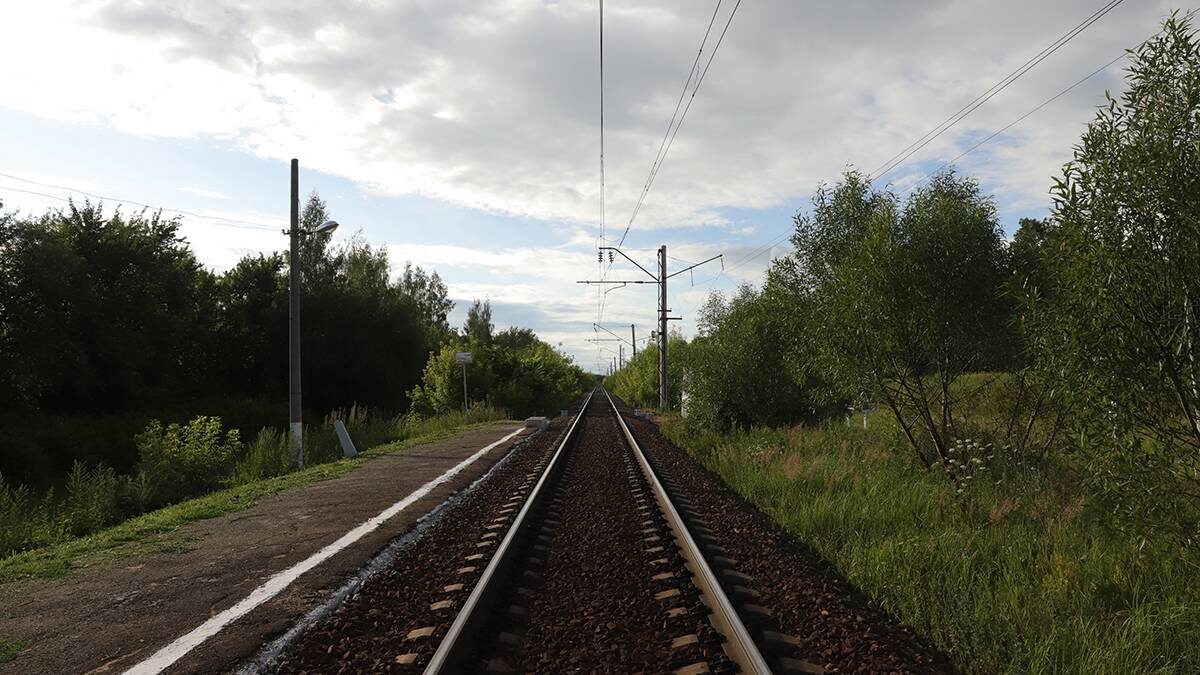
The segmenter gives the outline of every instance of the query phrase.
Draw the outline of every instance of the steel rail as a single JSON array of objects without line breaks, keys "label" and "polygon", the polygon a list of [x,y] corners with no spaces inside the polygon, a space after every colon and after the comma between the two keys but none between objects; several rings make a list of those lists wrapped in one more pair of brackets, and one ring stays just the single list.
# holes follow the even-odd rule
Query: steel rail
[{"label": "steel rail", "polygon": [[538,502],[549,479],[562,456],[567,445],[573,437],[595,393],[594,389],[589,394],[555,452],[482,574],[424,670],[425,674],[462,672],[461,660],[468,648],[474,646],[472,629],[482,617],[480,609],[485,603],[485,596],[494,591],[493,585],[500,579],[505,568],[512,563],[516,548],[514,542],[534,505]]},{"label": "steel rail", "polygon": [[744,672],[767,674],[772,672],[721,586],[716,575],[708,565],[695,541],[642,450],[631,433],[615,403],[606,390],[602,390],[607,398],[628,443],[653,491],[656,500],[676,538],[687,567],[693,575],[693,581],[702,593],[711,611],[710,620],[716,630],[726,637],[725,652]]}]

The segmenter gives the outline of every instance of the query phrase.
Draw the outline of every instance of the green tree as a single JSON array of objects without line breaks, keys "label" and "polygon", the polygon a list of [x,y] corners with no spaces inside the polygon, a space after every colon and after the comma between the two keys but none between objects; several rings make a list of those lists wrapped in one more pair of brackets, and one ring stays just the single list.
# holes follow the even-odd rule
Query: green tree
[{"label": "green tree", "polygon": [[9,215],[0,219],[0,365],[6,373],[0,383],[0,398],[5,405],[56,409],[114,410],[159,398],[197,392],[209,381],[209,334],[207,318],[213,311],[215,278],[201,267],[178,232],[180,222],[157,214],[125,216],[119,210],[106,217],[100,204],[71,205],[67,209],[50,212],[40,218],[22,219]]},{"label": "green tree", "polygon": [[219,309],[214,318],[219,357],[214,365],[222,370],[225,385],[231,391],[249,395],[265,395],[277,398],[286,396],[287,350],[280,345],[288,345],[288,282],[285,257],[281,254],[246,256],[216,280]]},{"label": "green tree", "polygon": [[464,335],[470,342],[482,345],[487,345],[491,343],[493,335],[492,311],[490,305],[490,301],[486,299],[482,301],[476,299],[469,310],[464,326]]},{"label": "green tree", "polygon": [[861,405],[881,402],[894,413],[912,448],[926,465],[946,461],[953,440],[963,434],[954,411],[958,395],[953,385],[961,374],[1004,364],[1011,323],[1003,288],[1006,278],[1005,251],[993,204],[973,180],[959,178],[947,170],[910,195],[902,210],[893,194],[873,190],[865,177],[851,170],[834,188],[820,187],[811,216],[796,216],[795,255],[776,263],[774,274],[813,296],[812,325],[821,372],[844,395]]},{"label": "green tree", "polygon": [[1200,93],[1200,41],[1188,21],[1174,16],[1165,22],[1162,32],[1132,51],[1125,92],[1098,112],[1052,190],[1057,230],[1045,258],[1053,293],[1040,307],[1035,329],[1040,338],[1042,367],[1056,379],[1073,407],[1072,421],[1079,450],[1088,461],[1089,472],[1123,525],[1195,543],[1200,536],[1200,309]]},{"label": "green tree", "polygon": [[1046,254],[1056,227],[1051,219],[1020,218],[1018,227],[1008,248],[1012,275],[1012,290],[1014,297],[1020,298],[1028,294],[1040,297],[1049,291],[1050,278]]},{"label": "green tree", "polygon": [[517,350],[531,346],[535,344],[539,341],[535,333],[532,329],[517,327],[510,327],[498,333],[494,337],[495,344],[502,348],[512,350]]},{"label": "green tree", "polygon": [[306,405],[322,411],[358,403],[398,410],[408,407],[406,393],[420,378],[427,354],[426,336],[416,303],[390,280],[387,252],[356,239],[330,249],[319,265],[331,274],[321,286],[308,286],[304,302],[302,329],[305,349],[303,361]]},{"label": "green tree", "polygon": [[406,262],[402,273],[397,282],[401,292],[413,300],[416,306],[427,335],[426,339],[428,350],[435,350],[440,344],[453,337],[454,333],[448,322],[448,316],[454,306],[454,302],[448,299],[448,289],[436,271],[427,274],[422,268]]},{"label": "green tree", "polygon": [[821,383],[810,366],[808,326],[811,301],[770,278],[761,292],[744,284],[728,302],[718,293],[712,293],[699,314],[701,333],[690,345],[687,369],[688,414],[699,421],[719,427],[792,424],[813,419],[830,403],[828,388]]},{"label": "green tree", "polygon": [[[408,263],[397,281],[390,281],[390,264],[385,249],[372,247],[356,237],[343,244],[333,244],[327,235],[310,235],[302,239],[301,262],[304,291],[302,302],[303,368],[306,407],[320,411],[357,403],[399,410],[407,406],[406,392],[418,382],[427,357],[447,336],[445,287],[440,278]],[[229,388],[250,395],[283,396],[287,385],[288,275],[283,254],[247,256],[218,280],[219,311],[216,332]],[[307,230],[331,218],[326,205],[315,191],[307,200],[300,220]]]},{"label": "green tree", "polygon": [[[656,342],[649,343],[634,356],[627,360],[624,367],[605,379],[605,385],[629,405],[651,409],[658,409],[659,373],[659,348]],[[680,410],[683,390],[690,391],[689,361],[691,346],[679,332],[672,332],[668,338],[668,409]]]},{"label": "green tree", "polygon": [[[452,411],[460,408],[463,400],[461,367],[454,359],[455,352],[470,348],[474,354],[474,361],[467,366],[468,380],[468,399],[504,409],[514,416],[523,417],[536,414],[555,415],[586,389],[592,379],[568,358],[543,341],[534,338],[532,342],[516,345],[497,341],[484,345],[477,343],[447,343],[427,362],[421,382],[410,394],[415,410],[426,414]],[[519,335],[533,335],[526,329],[515,329],[500,334]]]}]

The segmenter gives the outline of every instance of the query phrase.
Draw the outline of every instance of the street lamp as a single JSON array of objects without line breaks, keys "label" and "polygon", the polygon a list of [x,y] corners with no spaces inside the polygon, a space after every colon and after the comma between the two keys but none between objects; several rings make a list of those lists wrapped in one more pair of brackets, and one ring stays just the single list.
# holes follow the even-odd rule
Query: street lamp
[{"label": "street lamp", "polygon": [[303,236],[330,233],[338,227],[338,222],[330,220],[310,230],[300,228],[299,187],[298,159],[291,159],[291,184],[290,229],[284,232],[290,237],[289,262],[289,423],[291,446],[299,469],[304,469],[301,381],[300,302],[301,298],[300,241]]}]

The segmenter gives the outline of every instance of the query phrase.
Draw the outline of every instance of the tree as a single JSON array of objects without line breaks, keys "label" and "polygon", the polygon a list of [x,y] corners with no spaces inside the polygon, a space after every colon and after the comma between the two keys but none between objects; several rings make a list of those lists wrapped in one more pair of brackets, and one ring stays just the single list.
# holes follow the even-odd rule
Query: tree
[{"label": "tree", "polygon": [[1035,328],[1040,336],[1042,367],[1056,378],[1075,410],[1072,421],[1079,452],[1087,459],[1091,478],[1108,500],[1119,522],[1144,532],[1177,537],[1194,544],[1200,536],[1200,309],[1200,105],[1200,41],[1188,21],[1174,16],[1164,23],[1163,31],[1131,52],[1127,91],[1096,113],[1053,189],[1057,229],[1045,258],[1053,293],[1040,306]]},{"label": "tree", "polygon": [[443,342],[451,338],[454,334],[448,322],[448,316],[455,303],[448,299],[448,289],[436,271],[428,274],[420,267],[406,262],[398,283],[400,291],[415,302],[421,320],[425,327],[427,347],[432,352]]},{"label": "tree", "polygon": [[470,342],[482,345],[487,345],[491,343],[493,330],[492,313],[489,300],[480,301],[476,299],[468,311],[468,315],[464,325],[464,334]]},{"label": "tree", "polygon": [[499,333],[494,336],[494,343],[501,348],[512,350],[516,350],[528,347],[533,345],[539,341],[536,335],[532,329],[517,327],[510,327]]},{"label": "tree", "polygon": [[1010,330],[1003,288],[1005,277],[1004,248],[992,201],[980,193],[977,183],[944,171],[913,193],[901,209],[893,194],[873,190],[865,177],[851,170],[833,189],[823,186],[816,192],[812,216],[796,216],[795,255],[776,263],[773,273],[795,285],[799,292],[812,294],[815,354],[824,378],[859,406],[882,401],[895,415],[912,448],[925,465],[948,461],[950,445],[962,434],[954,409],[957,395],[953,384],[961,374],[1003,364],[1005,339]]},{"label": "tree", "polygon": [[201,267],[178,232],[180,220],[142,213],[127,217],[118,211],[107,217],[101,205],[85,202],[31,220],[5,216],[0,223],[0,363],[6,370],[0,395],[5,405],[59,409],[113,410],[166,396],[174,397],[199,390],[209,381],[207,317],[213,312],[214,276]]},{"label": "tree", "polygon": [[1014,297],[1020,298],[1028,294],[1041,297],[1049,291],[1050,278],[1046,257],[1047,248],[1051,245],[1051,239],[1056,227],[1051,219],[1020,218],[1018,227],[1009,246],[1009,262],[1012,272],[1012,293]]},{"label": "tree", "polygon": [[218,311],[214,315],[218,359],[214,365],[222,370],[224,384],[230,391],[248,395],[286,396],[288,357],[287,350],[280,347],[288,342],[288,282],[285,257],[281,254],[246,256],[217,280]]},{"label": "tree", "polygon": [[308,288],[303,310],[302,333],[304,340],[304,361],[305,404],[320,411],[357,403],[383,407],[390,410],[404,410],[408,404],[406,393],[419,379],[427,357],[426,338],[415,303],[389,280],[389,266],[386,250],[355,239],[331,249],[321,265],[330,271],[332,277],[322,285]]},{"label": "tree", "polygon": [[[534,337],[532,342],[516,345],[510,340],[501,341],[499,336],[491,344],[469,343],[475,358],[469,366],[468,399],[506,410],[512,415],[522,417],[536,414],[554,415],[582,393],[588,385],[591,378],[569,359],[544,342]],[[427,362],[421,382],[410,394],[415,410],[426,414],[454,411],[462,405],[463,395],[460,366],[455,361],[455,352],[469,347],[461,343],[447,343]],[[511,329],[499,335],[520,336],[534,335],[527,329]]]},{"label": "tree", "polygon": [[[648,344],[633,357],[627,360],[625,367],[605,379],[606,386],[630,405],[647,408],[658,408],[659,374],[659,347],[655,342]],[[680,333],[672,331],[668,338],[668,408],[677,410],[681,407],[683,390],[690,390],[688,364],[692,347]]]},{"label": "tree", "polygon": [[717,427],[791,424],[814,419],[828,404],[828,390],[818,379],[810,367],[808,326],[811,301],[770,277],[760,293],[748,285],[742,285],[728,302],[718,293],[712,293],[700,311],[699,323],[703,331],[690,345],[687,366],[688,416]]}]

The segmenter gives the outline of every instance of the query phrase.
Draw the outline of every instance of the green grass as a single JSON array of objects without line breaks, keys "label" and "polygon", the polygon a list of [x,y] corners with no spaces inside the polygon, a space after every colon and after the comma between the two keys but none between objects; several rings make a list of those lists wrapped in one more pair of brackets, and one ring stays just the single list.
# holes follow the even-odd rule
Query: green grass
[{"label": "green grass", "polygon": [[867,431],[856,416],[852,428],[839,421],[820,427],[715,434],[669,420],[663,431],[739,492],[831,562],[844,576],[944,650],[964,670],[975,672],[1072,672],[1077,673],[1200,672],[1200,568],[1181,551],[1139,542],[1104,528],[1085,495],[1072,490],[1066,468],[994,463],[990,470],[979,472],[961,493],[946,476],[917,467],[893,426],[877,412]]},{"label": "green grass", "polygon": [[0,638],[0,664],[14,660],[20,652],[31,644],[29,640],[13,640]]},{"label": "green grass", "polygon": [[342,459],[309,467],[305,470],[243,484],[153,511],[91,535],[19,553],[0,559],[0,584],[26,579],[59,577],[79,568],[150,553],[186,550],[197,543],[184,538],[178,528],[188,523],[245,509],[264,496],[343,475],[375,457],[442,439],[459,432],[495,424],[501,421],[467,422],[459,417],[434,418],[410,423],[405,430],[406,439],[374,447],[353,459]]}]

